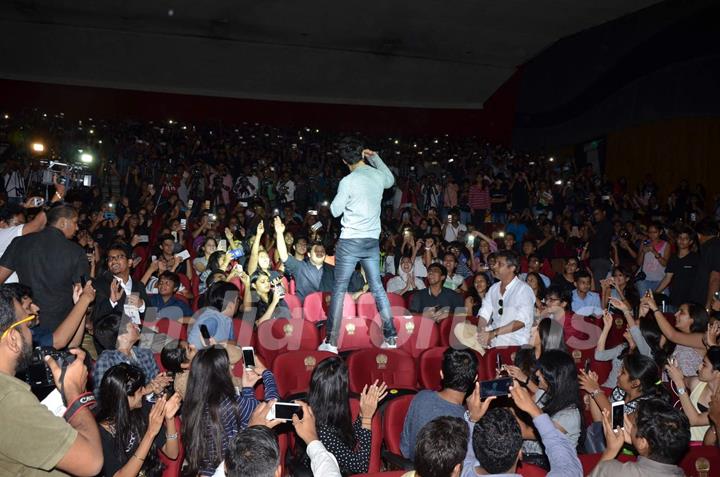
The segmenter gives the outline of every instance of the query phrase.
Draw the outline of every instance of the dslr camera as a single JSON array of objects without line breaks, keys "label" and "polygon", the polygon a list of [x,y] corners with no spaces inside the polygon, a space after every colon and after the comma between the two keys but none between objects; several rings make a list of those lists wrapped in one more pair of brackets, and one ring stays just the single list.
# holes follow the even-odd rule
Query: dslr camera
[{"label": "dslr camera", "polygon": [[19,373],[17,377],[29,384],[33,393],[40,400],[44,399],[55,387],[55,383],[50,369],[45,361],[45,357],[49,356],[53,358],[61,368],[65,368],[75,361],[76,356],[65,350],[56,350],[51,347],[37,347],[33,349],[30,365],[24,373]]}]

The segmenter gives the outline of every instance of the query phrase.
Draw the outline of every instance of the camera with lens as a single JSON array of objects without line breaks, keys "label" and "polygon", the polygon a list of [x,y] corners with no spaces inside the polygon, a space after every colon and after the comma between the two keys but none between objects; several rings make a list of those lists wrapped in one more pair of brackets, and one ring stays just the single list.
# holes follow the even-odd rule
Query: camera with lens
[{"label": "camera with lens", "polygon": [[53,358],[61,369],[65,368],[75,361],[76,356],[64,350],[57,350],[51,347],[37,347],[33,349],[30,365],[24,373],[18,373],[18,378],[29,384],[33,393],[41,400],[55,389],[55,383],[51,370],[45,361],[45,357],[49,356]]}]

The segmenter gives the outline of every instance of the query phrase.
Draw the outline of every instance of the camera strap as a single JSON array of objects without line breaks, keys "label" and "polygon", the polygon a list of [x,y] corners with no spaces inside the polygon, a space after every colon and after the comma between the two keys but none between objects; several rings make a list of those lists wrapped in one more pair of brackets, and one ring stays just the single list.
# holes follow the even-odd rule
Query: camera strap
[{"label": "camera strap", "polygon": [[90,392],[85,392],[87,393],[80,394],[68,407],[63,416],[68,423],[80,409],[87,407],[94,407],[96,403],[95,396]]}]

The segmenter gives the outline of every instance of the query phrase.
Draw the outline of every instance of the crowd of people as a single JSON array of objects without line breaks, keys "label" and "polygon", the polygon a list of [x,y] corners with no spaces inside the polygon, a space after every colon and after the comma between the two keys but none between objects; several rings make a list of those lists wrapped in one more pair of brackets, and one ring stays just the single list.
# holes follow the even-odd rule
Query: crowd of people
[{"label": "crowd of people", "polygon": [[[515,474],[521,461],[543,467],[552,475],[583,475],[579,454],[602,454],[592,475],[683,475],[679,465],[691,442],[717,447],[720,424],[720,246],[717,198],[681,179],[674,190],[660,191],[649,174],[632,187],[626,179],[611,180],[589,165],[578,167],[574,160],[519,153],[472,138],[430,137],[365,137],[335,134],[309,127],[289,130],[254,123],[198,125],[170,120],[148,123],[66,118],[64,114],[32,110],[0,118],[0,152],[4,189],[0,201],[0,356],[0,468],[16,475],[161,475],[168,460],[182,459],[186,475],[278,476],[284,467],[297,475],[349,475],[368,472],[373,420],[379,404],[392,399],[384,382],[367,383],[352,419],[347,368],[337,336],[346,292],[354,301],[372,293],[382,319],[382,348],[398,347],[388,295],[400,297],[410,314],[458,323],[451,332],[462,346],[448,348],[442,356],[442,389],[418,391],[409,407],[401,435],[402,456],[411,475],[425,477]],[[326,338],[318,349],[340,355],[322,360],[314,368],[307,393],[291,423],[296,436],[291,462],[282,462],[275,431],[285,423],[268,415],[281,396],[263,355],[243,353],[237,322],[256,328],[268,321],[293,317],[293,305],[318,292],[327,294]],[[489,349],[518,346],[514,359],[496,370],[512,383],[504,397],[481,397],[477,368]],[[148,327],[160,315],[187,329],[186,339]],[[46,368],[55,391],[38,402],[34,370]],[[593,349],[595,354],[580,371],[572,350]],[[609,337],[619,321],[625,341],[611,343]],[[615,460],[622,453],[638,456],[636,462]],[[623,417],[618,424],[612,412],[621,404]],[[29,146],[42,136],[43,148]]]}]

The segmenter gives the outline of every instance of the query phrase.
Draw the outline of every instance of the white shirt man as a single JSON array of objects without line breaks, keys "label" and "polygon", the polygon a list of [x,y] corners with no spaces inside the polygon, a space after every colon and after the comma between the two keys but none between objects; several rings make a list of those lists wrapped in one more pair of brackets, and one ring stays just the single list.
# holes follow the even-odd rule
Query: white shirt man
[{"label": "white shirt man", "polygon": [[492,271],[500,280],[491,286],[478,313],[488,323],[484,334],[480,329],[480,341],[488,340],[490,347],[505,346],[521,346],[529,343],[534,316],[535,297],[531,287],[514,275],[517,267],[506,262],[505,252],[501,252]]}]

